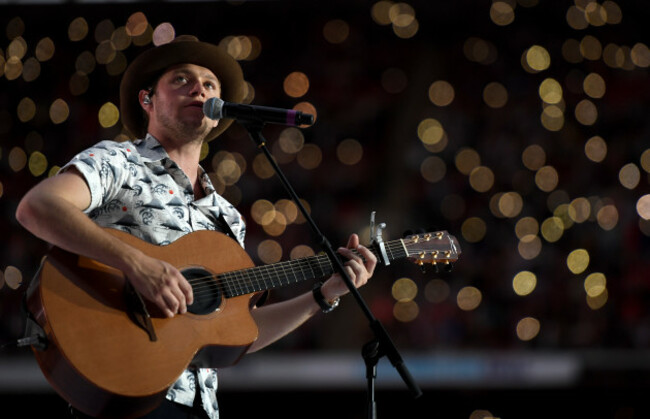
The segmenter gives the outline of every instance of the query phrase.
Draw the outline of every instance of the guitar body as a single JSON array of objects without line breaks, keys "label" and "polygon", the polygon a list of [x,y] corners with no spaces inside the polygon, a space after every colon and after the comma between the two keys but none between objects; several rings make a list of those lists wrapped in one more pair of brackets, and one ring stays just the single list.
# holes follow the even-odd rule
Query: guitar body
[{"label": "guitar body", "polygon": [[[170,318],[163,317],[153,304],[147,304],[155,340],[130,317],[125,295],[126,280],[121,272],[98,262],[55,248],[43,260],[36,285],[27,296],[27,307],[45,333],[48,343],[46,350],[33,349],[36,359],[47,380],[62,397],[79,410],[92,416],[128,418],[142,415],[153,409],[163,400],[168,389],[197,356],[209,367],[221,367],[235,364],[257,337],[257,327],[250,313],[256,293],[219,299],[217,309],[204,314],[188,313]],[[223,234],[211,231],[199,231],[187,235],[167,246],[154,246],[119,230],[106,230],[149,255],[168,262],[180,269],[200,268],[213,275],[254,266],[252,261],[238,243]]]}]

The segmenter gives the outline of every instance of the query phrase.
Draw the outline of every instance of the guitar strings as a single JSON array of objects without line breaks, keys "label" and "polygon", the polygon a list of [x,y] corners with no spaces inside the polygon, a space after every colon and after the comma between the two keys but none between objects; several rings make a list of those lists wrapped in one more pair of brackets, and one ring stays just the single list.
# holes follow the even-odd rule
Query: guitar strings
[{"label": "guitar strings", "polygon": [[[306,258],[282,262],[274,264],[249,268],[242,270],[187,279],[189,283],[194,285],[193,290],[195,295],[213,294],[224,293],[227,297],[247,294],[283,285],[280,273],[284,273],[283,277],[287,280],[286,285],[291,284],[290,276],[285,274],[287,266],[294,277],[294,283],[310,279],[321,278],[332,274],[334,270],[329,257],[323,255],[310,258]],[[386,250],[392,254],[398,250],[403,253],[403,248],[401,240],[386,242]],[[415,248],[412,252],[416,254],[431,249]],[[296,272],[296,268],[300,269],[303,277],[298,279]],[[417,242],[411,239],[403,243],[410,245]],[[273,283],[273,278],[279,277],[279,283]],[[314,270],[314,266],[321,270],[318,275]],[[308,272],[312,275],[305,275],[304,271]],[[267,286],[270,280],[272,287]],[[375,250],[371,250],[377,255]]]},{"label": "guitar strings", "polygon": [[[282,262],[275,264],[256,267],[238,271],[228,272],[220,274],[188,279],[189,284],[196,284],[200,282],[204,282],[202,285],[198,285],[193,289],[194,293],[200,295],[206,293],[224,292],[229,291],[230,296],[242,295],[270,288],[261,286],[262,284],[266,285],[270,279],[277,277],[280,272],[284,273],[287,280],[286,285],[290,285],[291,281],[286,273],[285,267],[294,268],[298,267],[303,274],[303,278],[296,277],[296,269],[290,269],[294,277],[296,282],[309,279],[317,278],[321,278],[333,273],[333,268],[331,262],[327,256],[322,255],[311,258],[306,258]],[[261,275],[256,275],[246,274],[246,271],[259,273]],[[283,286],[281,278],[278,284],[271,284],[275,286]],[[220,281],[215,281],[205,282],[211,279],[220,279]],[[317,274],[315,270],[315,266],[321,272]],[[258,287],[250,286],[257,282]],[[402,246],[393,246],[398,250]],[[305,270],[311,275],[304,275]]]}]

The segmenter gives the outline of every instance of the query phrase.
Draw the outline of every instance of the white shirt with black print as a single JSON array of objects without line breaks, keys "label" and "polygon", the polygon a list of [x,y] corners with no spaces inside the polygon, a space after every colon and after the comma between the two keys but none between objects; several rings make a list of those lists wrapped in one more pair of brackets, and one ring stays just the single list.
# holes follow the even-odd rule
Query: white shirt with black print
[{"label": "white shirt with black print", "polygon": [[[226,200],[216,192],[206,172],[200,167],[200,181],[206,196],[195,201],[192,185],[188,178],[154,137],[149,134],[143,139],[124,142],[102,141],[75,156],[61,171],[73,166],[83,175],[89,187],[91,195],[91,204],[84,212],[100,226],[122,230],[152,244],[163,245],[173,242],[187,233],[199,230],[220,230],[234,238],[243,246],[245,233],[245,225],[241,214]],[[196,375],[190,370],[185,370],[168,391],[166,399],[188,406],[193,406],[197,378],[204,409],[212,419],[218,419],[219,411],[216,398],[217,382],[217,370],[210,368],[197,368]]]}]

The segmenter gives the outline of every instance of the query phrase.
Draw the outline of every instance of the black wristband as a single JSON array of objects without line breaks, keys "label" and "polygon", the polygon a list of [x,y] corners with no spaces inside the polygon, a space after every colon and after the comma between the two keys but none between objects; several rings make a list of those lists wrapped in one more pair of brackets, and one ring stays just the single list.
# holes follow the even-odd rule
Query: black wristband
[{"label": "black wristband", "polygon": [[326,301],[322,293],[321,288],[323,284],[318,282],[314,287],[312,291],[315,300],[320,307],[323,313],[328,313],[335,309],[339,304],[341,298],[337,298],[331,302]]}]

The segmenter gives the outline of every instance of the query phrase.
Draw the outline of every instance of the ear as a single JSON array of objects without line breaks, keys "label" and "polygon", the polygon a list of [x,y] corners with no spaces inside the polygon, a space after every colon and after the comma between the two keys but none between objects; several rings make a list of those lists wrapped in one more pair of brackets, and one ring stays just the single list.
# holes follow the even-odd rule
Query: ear
[{"label": "ear", "polygon": [[152,91],[143,89],[139,91],[138,96],[139,102],[142,108],[146,111],[148,111],[151,107],[151,92]]}]

